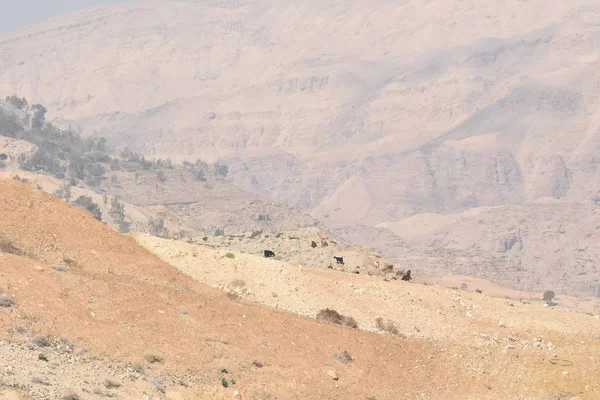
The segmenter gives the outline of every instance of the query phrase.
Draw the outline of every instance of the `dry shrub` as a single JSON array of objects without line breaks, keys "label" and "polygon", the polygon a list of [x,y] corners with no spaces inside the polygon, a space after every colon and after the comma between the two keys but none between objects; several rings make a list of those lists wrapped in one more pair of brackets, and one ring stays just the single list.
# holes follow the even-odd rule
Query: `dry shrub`
[{"label": "dry shrub", "polygon": [[144,357],[147,362],[151,364],[158,363],[164,363],[164,357],[160,356],[162,355],[154,354],[146,354]]},{"label": "dry shrub", "polygon": [[22,250],[20,249],[12,239],[5,237],[0,237],[0,252],[2,252],[15,255],[22,255],[24,254]]},{"label": "dry shrub", "polygon": [[381,318],[376,318],[375,322],[378,330],[395,335],[400,335],[400,332],[391,320],[389,320],[386,322]]},{"label": "dry shrub", "polygon": [[5,294],[0,291],[0,307],[2,307],[9,308],[14,306],[16,304],[15,303],[14,299],[10,296]]},{"label": "dry shrub", "polygon": [[240,279],[234,279],[234,280],[230,282],[229,287],[232,288],[241,288],[245,287],[246,283],[244,280]]},{"label": "dry shrub", "polygon": [[232,259],[236,258],[235,257],[235,254],[230,252],[226,253],[225,257]]},{"label": "dry shrub", "polygon": [[316,317],[318,321],[321,320],[354,328],[358,328],[357,322],[351,317],[345,316],[332,309],[327,308],[319,311]]},{"label": "dry shrub", "polygon": [[104,382],[104,386],[108,389],[112,389],[121,387],[121,384],[118,382],[114,381],[110,379],[106,379]]},{"label": "dry shrub", "polygon": [[40,334],[36,334],[31,340],[31,342],[39,347],[46,347],[50,346],[50,342],[47,336]]},{"label": "dry shrub", "polygon": [[352,356],[346,351],[343,351],[339,352],[333,353],[333,357],[343,363],[347,363],[354,360],[353,359]]}]

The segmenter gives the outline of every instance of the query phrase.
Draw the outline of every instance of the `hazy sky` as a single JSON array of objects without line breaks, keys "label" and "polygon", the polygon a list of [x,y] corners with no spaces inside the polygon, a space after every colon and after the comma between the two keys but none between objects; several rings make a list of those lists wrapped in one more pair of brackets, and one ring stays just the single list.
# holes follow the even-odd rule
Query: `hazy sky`
[{"label": "hazy sky", "polygon": [[0,32],[5,32],[41,21],[56,15],[96,5],[112,3],[121,3],[130,2],[127,0],[0,0]]}]

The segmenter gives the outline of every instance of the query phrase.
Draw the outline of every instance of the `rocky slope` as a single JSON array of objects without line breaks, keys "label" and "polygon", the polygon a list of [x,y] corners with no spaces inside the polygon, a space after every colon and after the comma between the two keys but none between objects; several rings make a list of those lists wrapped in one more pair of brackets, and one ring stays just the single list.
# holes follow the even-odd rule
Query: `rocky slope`
[{"label": "rocky slope", "polygon": [[[0,353],[2,359],[0,396],[7,399],[52,399],[66,396],[96,399],[114,395],[126,399],[217,399],[234,398],[327,399],[348,398],[464,400],[503,398],[537,400],[562,397],[590,400],[598,397],[598,322],[597,318],[533,304],[513,303],[476,294],[399,282],[383,282],[379,278],[299,266],[238,253],[231,259],[225,250],[140,236],[163,258],[172,258],[180,272],[138,245],[135,239],[121,236],[84,212],[22,183],[0,181],[0,230],[2,234],[1,261]],[[258,306],[197,282],[204,274],[222,282],[244,278],[253,294],[279,301],[282,306],[298,312],[308,304],[309,315],[326,303],[358,318],[360,330]],[[371,320],[382,315],[385,328],[392,332],[392,323],[398,325],[398,333],[368,332],[376,328]],[[250,291],[238,295],[251,299]],[[277,289],[276,299],[269,291]]]}]

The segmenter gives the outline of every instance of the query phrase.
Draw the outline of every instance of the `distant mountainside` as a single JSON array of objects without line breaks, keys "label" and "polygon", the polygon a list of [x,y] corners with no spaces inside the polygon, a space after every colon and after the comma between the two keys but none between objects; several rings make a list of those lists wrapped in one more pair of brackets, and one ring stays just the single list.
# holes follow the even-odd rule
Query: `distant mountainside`
[{"label": "distant mountainside", "polygon": [[[463,247],[413,234],[404,220],[424,214],[450,215],[480,209],[481,239],[497,244],[524,226],[520,216],[526,215],[531,232],[542,232],[550,219],[566,225],[580,218],[578,207],[589,204],[600,187],[600,5],[591,0],[465,1],[426,0],[357,2],[350,0],[315,1],[216,0],[190,3],[152,1],[87,9],[0,36],[0,93],[17,93],[49,107],[48,118],[61,126],[81,127],[86,135],[103,134],[113,143],[155,158],[223,163],[229,167],[228,180],[244,190],[293,206],[375,248],[386,248],[399,261],[408,262],[405,253],[433,245],[432,251],[466,251]],[[559,254],[566,248],[578,248],[578,234],[565,233],[563,244],[522,234],[523,245],[513,250],[522,263],[497,261],[493,251],[476,252],[482,263],[473,267],[473,258],[446,257],[447,267],[416,260],[416,268],[443,273],[453,270],[481,275],[492,267],[496,281],[516,285],[514,275],[538,291],[552,285],[573,293],[595,294],[599,276],[593,261],[575,262],[572,254]],[[439,224],[439,218],[428,222],[436,237],[448,238],[460,231],[455,225]],[[557,200],[551,216],[528,212],[546,198]],[[505,213],[499,226],[486,207],[500,207]],[[545,268],[560,269],[565,275],[547,274]],[[591,243],[599,239],[595,230],[589,232]]]},{"label": "distant mountainside", "polygon": [[176,164],[169,160],[148,160],[143,156],[128,150],[113,152],[103,138],[83,138],[73,131],[60,129],[48,123],[36,127],[35,119],[43,120],[45,107],[38,104],[29,105],[25,98],[9,97],[7,102],[0,101],[0,154],[4,155],[5,160],[0,159],[0,176],[28,181],[74,204],[78,203],[89,210],[99,219],[112,225],[123,232],[133,230],[152,233],[159,236],[189,237],[202,234],[229,234],[249,231],[274,232],[309,227],[326,228],[308,215],[290,207],[244,191],[224,180],[228,169],[219,163],[210,165],[200,159],[193,163]]}]

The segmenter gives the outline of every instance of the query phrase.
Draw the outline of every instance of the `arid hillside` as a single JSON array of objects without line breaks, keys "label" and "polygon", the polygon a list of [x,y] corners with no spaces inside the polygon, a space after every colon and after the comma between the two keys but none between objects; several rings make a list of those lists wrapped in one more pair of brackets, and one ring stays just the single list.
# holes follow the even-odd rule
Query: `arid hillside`
[{"label": "arid hillside", "polygon": [[[0,93],[14,93],[49,106],[48,119],[64,126],[80,127],[87,135],[104,134],[114,144],[131,147],[148,157],[225,163],[229,168],[228,180],[244,190],[290,205],[373,247],[386,249],[391,242],[405,248],[405,242],[392,237],[407,218],[436,213],[441,217],[479,209],[486,242],[481,247],[502,242],[521,222],[519,218],[543,198],[563,201],[555,220],[567,224],[580,217],[570,211],[590,201],[600,188],[598,161],[600,7],[594,0],[465,1],[429,0],[355,2],[350,0],[316,1],[219,0],[196,2],[174,2],[157,0],[83,10],[0,36]],[[491,264],[497,282],[514,285],[516,274],[537,290],[555,286],[566,292],[592,294],[600,276],[587,262],[565,261],[556,243],[522,235],[523,246],[513,248],[522,265],[495,266],[495,254],[481,251],[476,268],[457,254],[444,269],[479,274]],[[509,207],[500,230],[485,207]],[[543,231],[547,222],[538,214],[527,222],[533,232]],[[570,249],[579,247],[577,234],[562,236]],[[417,248],[441,241],[410,238]],[[562,268],[549,275],[537,264]],[[438,272],[427,262],[420,267],[427,273]],[[438,252],[454,251],[442,240]],[[403,228],[402,239],[413,233]]]},{"label": "arid hillside", "polygon": [[24,180],[75,204],[80,196],[85,196],[97,210],[97,217],[122,231],[147,231],[160,236],[190,236],[199,234],[230,233],[257,230],[276,233],[282,230],[310,227],[324,228],[317,220],[291,207],[245,191],[225,180],[228,170],[218,163],[211,165],[199,159],[192,163],[177,164],[169,160],[147,160],[144,156],[126,149],[119,153],[107,145],[103,137],[83,138],[72,130],[60,130],[50,123],[33,125],[40,105],[29,105],[26,99],[13,97],[0,102],[0,156],[0,177]]},{"label": "arid hillside", "polygon": [[[281,276],[263,274],[274,283],[294,270],[301,273],[293,285],[305,285],[309,275],[319,287],[339,286],[328,294],[331,307],[341,306],[348,316],[357,315],[359,330],[263,307],[207,286],[174,268],[138,245],[133,238],[120,235],[81,210],[21,182],[0,181],[1,263],[0,352],[5,366],[0,370],[1,394],[8,399],[104,398],[147,399],[367,399],[519,399],[542,400],[563,397],[586,400],[598,398],[599,346],[597,318],[531,304],[510,304],[474,293],[460,294],[444,289],[310,268],[306,276],[296,266],[249,256],[224,257],[229,273],[254,269],[247,277],[252,286],[259,279],[258,271],[279,266]],[[412,317],[404,322],[389,314],[381,324],[389,333],[373,333],[365,320],[373,320],[388,308],[372,309],[383,303],[392,308],[391,296]],[[451,321],[462,328],[459,332],[450,327],[410,326],[417,319],[423,322]],[[206,248],[198,256],[215,265],[208,259],[225,252]],[[356,300],[342,293],[356,289]],[[197,263],[193,270],[201,274],[202,263]],[[416,332],[405,339],[401,332]],[[282,290],[282,302],[290,297]],[[185,251],[191,261],[191,247]],[[394,332],[393,322],[402,328]],[[305,296],[303,289],[294,296]]]}]

